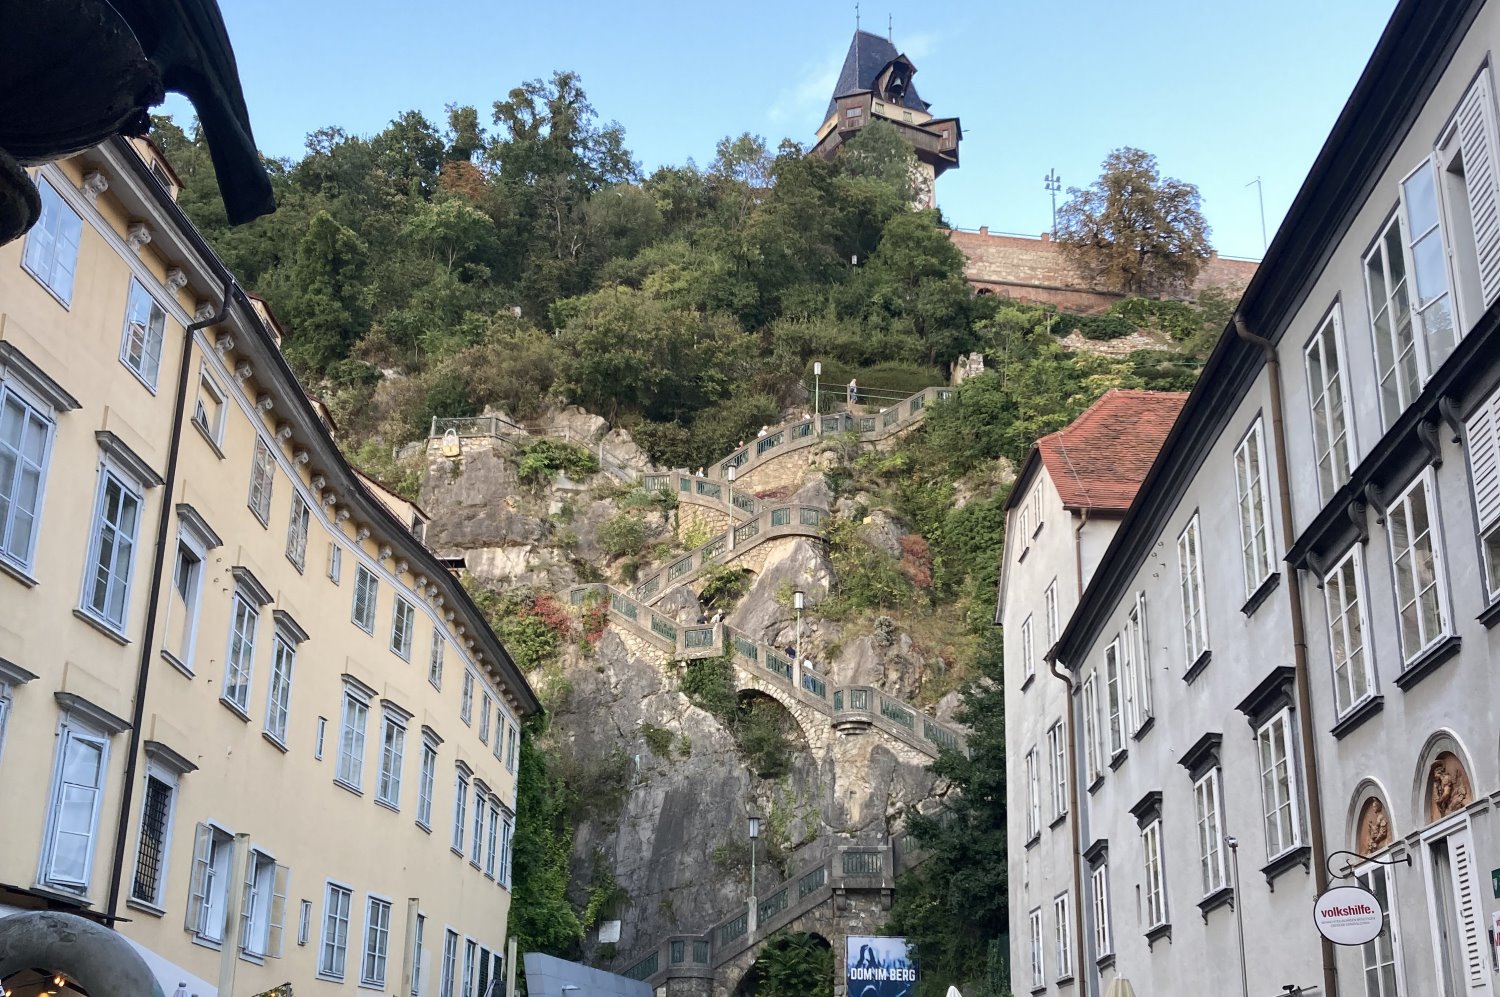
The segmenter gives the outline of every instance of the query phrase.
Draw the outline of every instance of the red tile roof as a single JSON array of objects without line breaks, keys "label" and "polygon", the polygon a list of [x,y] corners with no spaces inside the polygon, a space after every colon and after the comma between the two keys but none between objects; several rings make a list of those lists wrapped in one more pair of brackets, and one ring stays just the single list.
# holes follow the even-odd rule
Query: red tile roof
[{"label": "red tile roof", "polygon": [[1068,426],[1037,440],[1037,450],[1066,508],[1122,512],[1129,507],[1185,401],[1187,393],[1116,389],[1107,392]]}]

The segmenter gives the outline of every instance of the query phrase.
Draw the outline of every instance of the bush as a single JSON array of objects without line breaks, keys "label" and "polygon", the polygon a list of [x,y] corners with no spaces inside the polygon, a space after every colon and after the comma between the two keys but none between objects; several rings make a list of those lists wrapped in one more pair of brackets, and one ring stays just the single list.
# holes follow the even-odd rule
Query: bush
[{"label": "bush", "polygon": [[672,749],[673,739],[671,732],[665,728],[656,726],[648,722],[643,721],[641,725],[641,733],[649,749],[654,755],[664,758],[670,758]]},{"label": "bush", "polygon": [[518,467],[518,476],[521,481],[533,484],[540,484],[549,480],[559,471],[566,472],[570,477],[582,478],[599,472],[598,459],[586,449],[569,443],[547,439],[541,439],[524,448]]},{"label": "bush", "polygon": [[1122,338],[1136,332],[1138,325],[1122,315],[1107,313],[1102,315],[1081,315],[1065,314],[1060,316],[1053,327],[1053,333],[1061,338],[1076,330],[1086,339],[1101,341]]},{"label": "bush", "polygon": [[830,560],[837,583],[833,598],[823,601],[823,610],[826,615],[835,616],[865,610],[884,610],[908,604],[912,594],[911,584],[895,558],[867,544],[858,537],[856,524],[848,520],[834,521],[826,533]]},{"label": "bush", "polygon": [[632,557],[639,554],[645,546],[646,536],[645,522],[637,516],[629,513],[619,513],[604,523],[598,530],[598,539],[606,554],[612,557]]},{"label": "bush", "polygon": [[709,570],[707,578],[699,594],[699,599],[705,606],[727,612],[745,595],[751,584],[751,573],[742,569],[721,565],[715,565]]},{"label": "bush", "polygon": [[732,721],[737,705],[732,669],[728,655],[718,657],[692,660],[685,662],[681,680],[681,689],[691,702],[725,721]]}]

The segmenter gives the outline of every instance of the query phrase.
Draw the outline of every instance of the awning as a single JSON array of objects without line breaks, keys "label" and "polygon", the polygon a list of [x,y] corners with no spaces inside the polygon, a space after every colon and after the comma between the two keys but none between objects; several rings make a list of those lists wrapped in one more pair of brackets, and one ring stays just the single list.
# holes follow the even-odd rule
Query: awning
[{"label": "awning", "polygon": [[1135,997],[1135,991],[1128,979],[1118,977],[1111,981],[1105,993],[1105,997]]}]

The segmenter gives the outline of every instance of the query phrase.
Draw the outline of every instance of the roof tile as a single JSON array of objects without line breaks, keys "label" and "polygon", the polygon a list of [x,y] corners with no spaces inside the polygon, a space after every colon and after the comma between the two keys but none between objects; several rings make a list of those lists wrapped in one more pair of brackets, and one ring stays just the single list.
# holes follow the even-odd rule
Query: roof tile
[{"label": "roof tile", "polygon": [[1066,508],[1124,512],[1130,505],[1187,398],[1187,393],[1120,389],[1108,391],[1068,426],[1039,439],[1036,446]]}]

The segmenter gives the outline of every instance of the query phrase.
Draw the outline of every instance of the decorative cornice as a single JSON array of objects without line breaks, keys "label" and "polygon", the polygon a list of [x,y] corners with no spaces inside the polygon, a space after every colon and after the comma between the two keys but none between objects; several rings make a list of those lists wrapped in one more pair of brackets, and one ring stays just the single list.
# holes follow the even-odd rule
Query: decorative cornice
[{"label": "decorative cornice", "polygon": [[205,548],[212,549],[222,546],[222,541],[203,516],[192,506],[186,503],[180,503],[175,505],[180,527],[187,529]]},{"label": "decorative cornice", "polygon": [[0,686],[9,685],[21,685],[36,679],[37,675],[13,662],[0,657]]},{"label": "decorative cornice", "polygon": [[1282,708],[1292,704],[1296,670],[1290,665],[1276,666],[1235,708],[1245,715],[1252,729],[1258,730],[1267,718]]},{"label": "decorative cornice", "polygon": [[346,686],[352,691],[361,695],[366,699],[372,701],[378,698],[378,691],[374,688],[353,674],[344,672],[341,677]]},{"label": "decorative cornice", "polygon": [[188,282],[188,277],[185,271],[177,266],[167,270],[163,284],[169,292],[175,293],[185,287]]},{"label": "decorative cornice", "polygon": [[250,569],[242,565],[236,565],[231,570],[236,586],[260,606],[266,605],[273,601],[271,593],[256,577]]},{"label": "decorative cornice", "polygon": [[[234,349],[235,341],[232,335],[228,333],[222,333],[214,339],[213,350],[222,357],[226,354]],[[200,316],[199,320],[209,317],[210,316]]]},{"label": "decorative cornice", "polygon": [[148,740],[143,743],[143,751],[149,759],[172,774],[178,776],[182,776],[197,770],[198,766],[179,753],[162,742],[153,740]]},{"label": "decorative cornice", "polygon": [[76,694],[57,690],[53,696],[64,712],[76,715],[111,736],[130,729],[129,722]]},{"label": "decorative cornice", "polygon": [[1153,790],[1146,793],[1129,811],[1136,819],[1139,827],[1143,829],[1153,821],[1160,818],[1163,795],[1160,790]]},{"label": "decorative cornice", "polygon": [[1207,771],[1219,765],[1219,753],[1223,738],[1222,733],[1212,732],[1205,734],[1182,754],[1179,763],[1188,770],[1191,779],[1195,781],[1202,777]]},{"label": "decorative cornice", "polygon": [[274,400],[269,394],[261,393],[256,398],[254,404],[257,410],[269,412],[274,408],[275,404]]},{"label": "decorative cornice", "polygon": [[273,618],[276,629],[293,643],[299,645],[309,639],[309,634],[295,619],[288,611],[279,608],[273,611]]},{"label": "decorative cornice", "polygon": [[254,375],[254,367],[247,361],[242,361],[234,368],[234,376],[239,383],[243,383]]},{"label": "decorative cornice", "polygon": [[0,341],[0,377],[14,377],[56,411],[71,411],[81,408],[81,404],[11,342]]},{"label": "decorative cornice", "polygon": [[131,250],[137,253],[146,245],[152,241],[152,230],[144,221],[131,221],[127,230],[126,243]]},{"label": "decorative cornice", "polygon": [[194,321],[203,322],[212,318],[216,313],[216,308],[211,302],[202,302],[197,305],[193,314]]},{"label": "decorative cornice", "polygon": [[114,461],[144,488],[154,488],[163,484],[163,479],[152,467],[117,436],[108,430],[100,430],[95,433],[96,441],[101,450]]},{"label": "decorative cornice", "polygon": [[1101,838],[1096,840],[1082,852],[1082,857],[1091,868],[1096,867],[1108,860],[1109,839]]},{"label": "decorative cornice", "polygon": [[379,702],[384,713],[394,716],[403,724],[409,721],[414,715],[410,710],[389,699],[381,698]]},{"label": "decorative cornice", "polygon": [[443,743],[443,739],[433,728],[425,724],[421,726],[421,734],[424,740],[435,747]]},{"label": "decorative cornice", "polygon": [[87,201],[91,203],[96,202],[98,196],[109,189],[109,181],[108,176],[97,170],[92,170],[85,174],[79,186],[79,190]]}]

